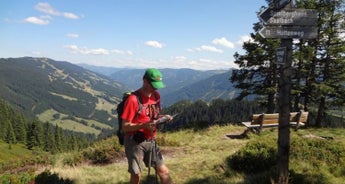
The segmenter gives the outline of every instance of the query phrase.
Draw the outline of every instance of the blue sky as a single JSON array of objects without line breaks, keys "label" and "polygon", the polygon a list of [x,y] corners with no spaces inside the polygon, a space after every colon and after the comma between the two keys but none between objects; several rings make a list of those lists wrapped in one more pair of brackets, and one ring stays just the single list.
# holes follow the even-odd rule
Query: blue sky
[{"label": "blue sky", "polygon": [[54,0],[41,1],[37,0],[2,0],[0,8],[0,58],[31,56],[36,57],[46,57],[60,61],[67,61],[73,63],[84,63],[99,66],[145,68],[151,67],[162,68],[189,68],[201,70],[218,69],[228,69],[235,66],[233,62],[233,53],[238,52],[243,52],[241,48],[242,42],[248,40],[249,34],[253,32],[252,25],[259,21],[257,14],[261,6],[267,6],[265,0],[140,0]]}]

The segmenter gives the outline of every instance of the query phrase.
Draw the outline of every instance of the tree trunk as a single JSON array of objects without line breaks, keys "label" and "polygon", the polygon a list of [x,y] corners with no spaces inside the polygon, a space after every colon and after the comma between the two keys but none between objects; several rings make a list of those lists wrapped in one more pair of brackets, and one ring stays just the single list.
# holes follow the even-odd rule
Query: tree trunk
[{"label": "tree trunk", "polygon": [[321,127],[325,124],[324,120],[325,122],[325,97],[322,97],[320,100],[319,104],[317,117],[316,120],[316,125],[317,127]]}]

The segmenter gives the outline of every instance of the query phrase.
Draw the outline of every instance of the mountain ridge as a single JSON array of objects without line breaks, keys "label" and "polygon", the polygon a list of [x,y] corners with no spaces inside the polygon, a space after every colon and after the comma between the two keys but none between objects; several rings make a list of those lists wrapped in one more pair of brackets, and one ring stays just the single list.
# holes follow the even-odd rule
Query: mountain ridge
[{"label": "mountain ridge", "polygon": [[124,90],[124,86],[93,72],[67,62],[57,61],[47,58],[43,58],[21,57],[23,58],[14,58],[0,59],[0,87],[1,91],[0,96],[26,115],[33,118],[38,118],[43,122],[48,121],[63,126],[65,121],[65,128],[70,128],[76,131],[81,130],[97,134],[103,129],[110,129],[116,125],[115,109],[114,104],[118,103]]},{"label": "mountain ridge", "polygon": [[[98,73],[87,68],[64,61],[57,61],[47,58],[22,57],[18,58],[0,58],[0,96],[26,115],[34,118],[38,118],[43,122],[49,122],[70,130],[98,134],[105,129],[117,128],[116,105],[121,100],[123,92],[130,90],[134,90],[140,87],[143,73],[146,69],[114,68],[109,68],[103,67],[102,70],[108,70],[108,73]],[[181,100],[188,100],[195,101],[200,99],[209,102],[216,98],[231,99],[236,93],[228,79],[232,70],[219,70],[201,71],[190,69],[170,69],[166,68],[161,70],[163,74],[163,78],[166,88],[159,90],[161,94],[163,106],[167,107]]]}]

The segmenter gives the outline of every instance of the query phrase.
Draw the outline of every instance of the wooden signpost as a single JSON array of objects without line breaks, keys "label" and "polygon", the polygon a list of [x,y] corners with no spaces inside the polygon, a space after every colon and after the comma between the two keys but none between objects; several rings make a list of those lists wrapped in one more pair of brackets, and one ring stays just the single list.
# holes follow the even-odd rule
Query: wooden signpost
[{"label": "wooden signpost", "polygon": [[259,14],[259,18],[262,20],[265,25],[258,33],[264,38],[272,38],[287,39],[291,38],[308,39],[313,39],[317,37],[317,11],[313,9],[285,9],[278,11],[271,8],[266,8],[263,12]]},{"label": "wooden signpost", "polygon": [[313,39],[317,37],[317,27],[302,27],[304,28],[297,27],[293,27],[273,26],[268,26],[263,28],[259,31],[259,33],[260,35],[265,38],[271,38],[290,39],[296,38],[307,39]]},{"label": "wooden signpost", "polygon": [[277,183],[282,184],[288,184],[289,178],[289,165],[290,131],[289,124],[291,100],[290,96],[291,90],[291,75],[292,53],[292,41],[294,38],[299,39],[313,39],[317,38],[317,11],[310,9],[297,9],[293,8],[292,0],[273,0],[270,6],[264,10],[258,15],[264,26],[258,33],[264,38],[272,38],[281,39],[281,47],[276,49],[276,62],[279,66],[280,73],[278,89],[279,91],[279,121],[278,144],[278,160],[277,164],[278,170]]}]

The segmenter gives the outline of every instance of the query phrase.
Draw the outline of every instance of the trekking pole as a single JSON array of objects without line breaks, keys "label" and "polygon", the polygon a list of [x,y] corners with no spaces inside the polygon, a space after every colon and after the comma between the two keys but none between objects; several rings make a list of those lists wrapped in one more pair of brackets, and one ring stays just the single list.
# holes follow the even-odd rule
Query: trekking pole
[{"label": "trekking pole", "polygon": [[152,155],[154,150],[153,150],[154,148],[153,143],[154,145],[153,134],[153,129],[151,129],[151,140],[150,149],[149,158],[148,173],[147,180],[149,181],[151,180],[150,175],[151,165],[152,159]]},{"label": "trekking pole", "polygon": [[154,141],[154,150],[153,150],[155,153],[155,183],[158,184],[157,167],[158,155],[158,154],[157,150],[156,152],[157,148],[157,143],[158,142]]}]

